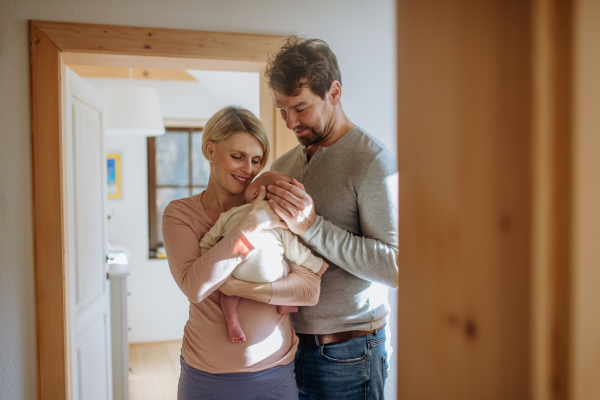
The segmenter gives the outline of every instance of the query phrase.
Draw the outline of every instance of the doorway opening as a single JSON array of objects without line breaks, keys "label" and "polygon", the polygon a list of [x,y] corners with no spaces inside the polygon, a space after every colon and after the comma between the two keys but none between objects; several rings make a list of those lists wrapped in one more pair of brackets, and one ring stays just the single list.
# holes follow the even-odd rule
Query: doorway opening
[{"label": "doorway opening", "polygon": [[171,277],[162,241],[161,218],[165,207],[170,201],[200,193],[207,187],[209,166],[201,151],[201,134],[207,119],[223,107],[230,105],[240,106],[260,116],[260,76],[258,72],[184,70],[137,68],[131,71],[131,80],[127,68],[66,65],[100,93],[112,87],[141,86],[154,88],[157,92],[167,133],[156,137],[132,137],[104,136],[106,159],[119,159],[114,166],[115,189],[109,192],[106,207],[109,252],[125,254],[126,265],[114,260],[109,273],[111,284],[112,377],[114,398],[170,400],[176,397],[179,374],[179,358],[185,323],[188,318],[189,302]]},{"label": "doorway opening", "polygon": [[[76,378],[81,384],[81,374],[77,375],[77,369],[94,364],[80,361],[83,353],[72,354],[71,346],[73,338],[72,327],[78,321],[73,321],[70,308],[72,296],[71,283],[75,278],[70,272],[69,241],[73,233],[70,229],[68,193],[69,187],[69,170],[67,166],[67,111],[64,106],[66,94],[64,85],[67,65],[101,67],[152,68],[178,70],[200,70],[262,73],[268,53],[275,50],[285,37],[131,27],[30,21],[33,173],[36,307],[38,377],[38,394],[40,398],[77,399],[81,397],[79,391],[73,389]],[[265,125],[274,149],[269,163],[285,149],[293,135],[287,135],[285,125],[277,119],[272,97],[261,78],[259,86],[259,101],[260,117]],[[92,346],[87,354],[97,353]]]}]

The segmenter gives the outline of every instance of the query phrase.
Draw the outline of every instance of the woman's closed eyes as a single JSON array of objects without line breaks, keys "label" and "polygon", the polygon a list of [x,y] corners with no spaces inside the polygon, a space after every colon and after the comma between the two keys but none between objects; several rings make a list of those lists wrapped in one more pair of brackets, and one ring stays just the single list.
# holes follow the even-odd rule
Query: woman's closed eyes
[{"label": "woman's closed eyes", "polygon": [[[238,161],[242,161],[246,158],[243,156],[239,156],[233,155],[231,156],[234,160]],[[252,162],[253,164],[258,165],[260,163],[261,159],[253,159]]]}]

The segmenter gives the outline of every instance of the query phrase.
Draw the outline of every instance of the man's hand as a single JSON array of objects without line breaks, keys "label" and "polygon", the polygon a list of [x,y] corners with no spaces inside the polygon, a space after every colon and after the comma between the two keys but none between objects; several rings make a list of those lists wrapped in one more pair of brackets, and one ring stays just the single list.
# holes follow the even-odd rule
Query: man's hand
[{"label": "man's hand", "polygon": [[307,194],[303,185],[295,179],[292,179],[291,184],[281,181],[277,181],[275,185],[269,185],[267,196],[271,207],[287,225],[291,232],[297,235],[302,235],[311,227],[316,218],[316,214],[312,198]]}]

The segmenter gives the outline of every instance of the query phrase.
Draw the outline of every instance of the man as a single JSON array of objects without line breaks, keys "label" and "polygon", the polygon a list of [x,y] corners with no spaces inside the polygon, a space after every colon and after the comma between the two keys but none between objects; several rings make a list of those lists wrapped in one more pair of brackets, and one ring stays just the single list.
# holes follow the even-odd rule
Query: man
[{"label": "man", "polygon": [[292,184],[281,182],[268,187],[271,207],[310,248],[328,260],[330,267],[323,276],[319,303],[313,307],[300,307],[299,313],[289,315],[300,341],[295,361],[295,371],[301,399],[382,399],[387,372],[387,354],[385,348],[385,326],[389,310],[387,286],[397,287],[397,178],[395,158],[381,143],[347,119],[340,103],[342,93],[341,78],[336,57],[324,41],[291,36],[275,57],[269,60],[265,76],[274,93],[275,101],[288,128],[294,131],[300,145],[274,161],[271,169],[293,177]]}]

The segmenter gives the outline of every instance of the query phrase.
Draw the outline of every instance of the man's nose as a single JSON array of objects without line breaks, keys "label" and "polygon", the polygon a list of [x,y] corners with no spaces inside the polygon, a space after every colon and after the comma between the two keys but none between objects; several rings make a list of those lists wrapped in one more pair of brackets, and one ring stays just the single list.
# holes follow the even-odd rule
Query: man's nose
[{"label": "man's nose", "polygon": [[286,125],[286,127],[291,130],[294,128],[299,125],[299,124],[297,120],[297,114],[293,111],[290,110],[287,114],[287,118],[285,119]]}]

